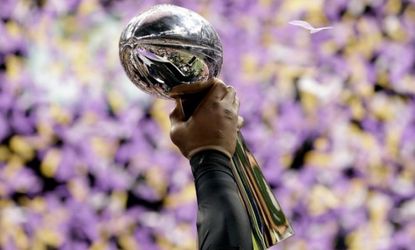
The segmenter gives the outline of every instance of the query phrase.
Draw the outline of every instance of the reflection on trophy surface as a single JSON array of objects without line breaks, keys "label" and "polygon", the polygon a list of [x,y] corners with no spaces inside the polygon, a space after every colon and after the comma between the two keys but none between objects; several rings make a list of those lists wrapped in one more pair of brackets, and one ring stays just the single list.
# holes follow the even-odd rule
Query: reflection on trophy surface
[{"label": "reflection on trophy surface", "polygon": [[[137,87],[150,94],[163,98],[172,99],[181,97],[172,94],[172,89],[176,86],[184,84],[190,86],[196,82],[203,81],[218,75],[221,69],[223,58],[222,45],[218,35],[209,22],[196,13],[184,8],[172,5],[158,5],[132,19],[122,33],[119,44],[121,62],[129,78]],[[242,135],[239,133],[235,154],[232,159],[232,170],[250,219],[254,242],[254,249],[265,249],[292,235],[293,231],[267,183],[262,174],[261,170],[252,154],[245,145]]]},{"label": "reflection on trophy surface", "polygon": [[120,39],[120,58],[128,76],[140,89],[160,97],[170,98],[170,92],[173,87],[183,83],[190,83],[198,81],[202,81],[219,74],[222,64],[222,46],[218,36],[211,25],[197,14],[187,9],[171,5],[159,5],[132,19],[123,32]]}]

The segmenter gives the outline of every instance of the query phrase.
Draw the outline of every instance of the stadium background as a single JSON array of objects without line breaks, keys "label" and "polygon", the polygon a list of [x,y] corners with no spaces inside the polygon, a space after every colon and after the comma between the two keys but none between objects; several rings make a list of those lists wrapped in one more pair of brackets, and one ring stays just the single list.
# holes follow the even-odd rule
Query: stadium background
[{"label": "stadium background", "polygon": [[[225,57],[221,78],[236,89],[241,100],[240,114],[245,118],[244,134],[285,212],[292,221],[296,235],[271,249],[401,249],[412,249],[415,237],[415,2],[406,0],[331,0],[239,1],[206,0],[202,1],[173,1],[169,2],[197,11],[214,25],[223,40]],[[139,249],[196,249],[196,201],[189,165],[172,144],[168,136],[168,114],[174,103],[164,100],[157,100],[139,91],[127,79],[120,65],[118,55],[118,39],[123,28],[131,17],[155,4],[168,1],[28,0],[1,0],[0,73],[0,249],[66,249],[70,250]],[[292,20],[305,20],[316,26],[333,26],[332,30],[311,34],[305,30],[288,24]]]}]

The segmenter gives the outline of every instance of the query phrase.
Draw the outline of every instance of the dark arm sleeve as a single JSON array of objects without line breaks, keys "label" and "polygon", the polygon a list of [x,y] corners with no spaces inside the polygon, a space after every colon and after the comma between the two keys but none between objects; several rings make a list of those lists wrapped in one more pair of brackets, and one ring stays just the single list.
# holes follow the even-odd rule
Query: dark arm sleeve
[{"label": "dark arm sleeve", "polygon": [[229,167],[231,163],[228,157],[218,151],[209,150],[198,153],[192,157],[190,161],[195,182],[198,206],[197,225],[199,249],[206,250],[218,250],[223,249],[230,250],[235,249],[242,250],[252,250],[252,246],[251,231],[249,219],[243,203],[240,197],[236,183]]}]

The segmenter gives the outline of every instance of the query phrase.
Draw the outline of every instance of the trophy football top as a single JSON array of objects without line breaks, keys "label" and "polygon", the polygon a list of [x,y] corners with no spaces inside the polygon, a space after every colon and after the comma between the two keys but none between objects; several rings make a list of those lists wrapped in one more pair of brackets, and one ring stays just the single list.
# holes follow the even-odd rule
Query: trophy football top
[{"label": "trophy football top", "polygon": [[130,80],[138,87],[148,93],[165,98],[172,98],[170,94],[173,87],[183,84],[190,84],[208,79],[218,75],[222,66],[223,56],[222,44],[217,33],[209,22],[193,11],[173,5],[157,5],[131,19],[121,34],[119,45],[120,60]]}]

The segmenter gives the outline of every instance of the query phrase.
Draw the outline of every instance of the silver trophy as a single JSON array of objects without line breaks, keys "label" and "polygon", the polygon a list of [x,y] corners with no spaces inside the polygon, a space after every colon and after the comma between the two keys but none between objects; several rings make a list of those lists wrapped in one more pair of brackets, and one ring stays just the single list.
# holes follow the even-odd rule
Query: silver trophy
[{"label": "silver trophy", "polygon": [[[199,84],[208,79],[217,76],[221,69],[223,58],[222,45],[218,35],[209,22],[196,13],[184,8],[172,5],[157,5],[133,18],[122,32],[119,43],[119,53],[121,62],[129,78],[137,87],[150,94],[163,98],[171,99],[184,98],[173,89],[178,88],[198,88],[201,92],[208,87]],[[265,249],[285,239],[293,234],[292,228],[274,196],[259,167],[253,155],[246,146],[242,134],[238,133],[236,150],[232,158],[232,170],[241,196],[250,219],[253,236],[253,249]],[[197,99],[204,97],[194,93]]]}]

